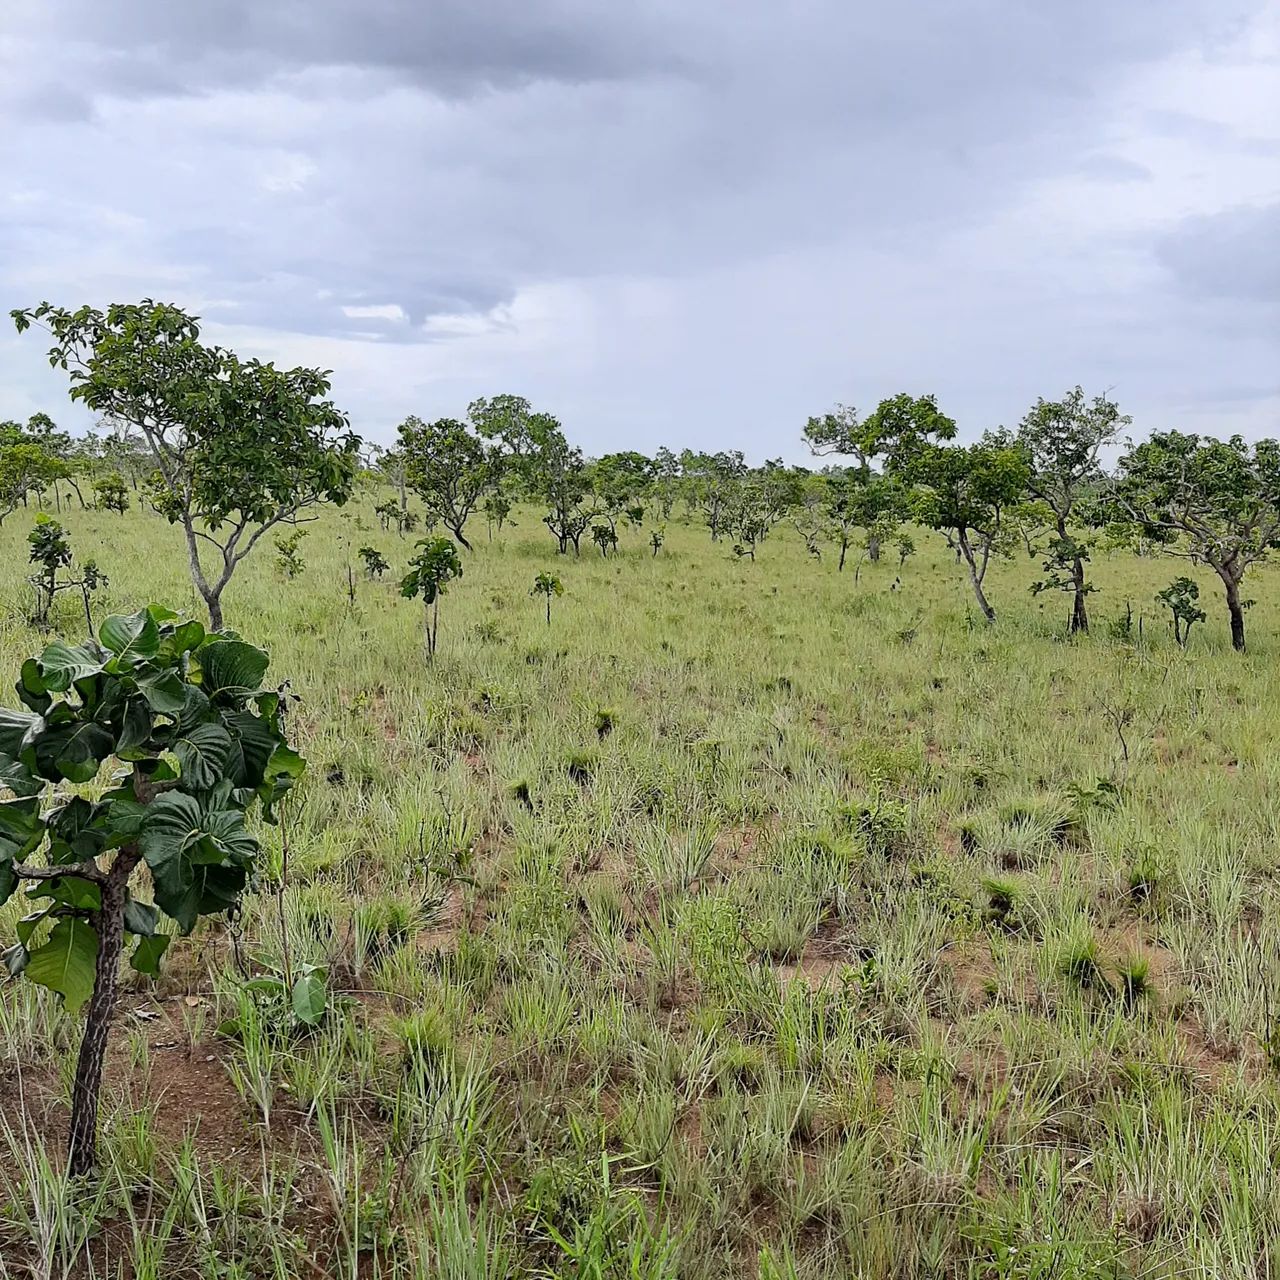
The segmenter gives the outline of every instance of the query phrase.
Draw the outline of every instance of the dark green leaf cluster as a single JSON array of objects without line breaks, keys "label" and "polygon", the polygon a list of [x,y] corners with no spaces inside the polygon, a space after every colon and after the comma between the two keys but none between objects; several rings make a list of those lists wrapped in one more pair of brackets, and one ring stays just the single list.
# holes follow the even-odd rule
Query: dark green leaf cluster
[{"label": "dark green leaf cluster", "polygon": [[446,537],[435,537],[417,542],[419,551],[409,562],[410,569],[401,582],[401,595],[407,598],[421,597],[426,605],[434,604],[449,582],[462,575],[462,566],[455,543]]},{"label": "dark green leaf cluster", "polygon": [[[73,974],[59,986],[73,1006],[88,994],[72,960],[78,947],[81,971],[87,948],[96,954],[96,920],[102,888],[111,882],[100,860],[112,853],[144,862],[150,873],[153,904],[127,899],[124,927],[140,939],[132,963],[152,972],[165,944],[156,932],[161,911],[187,933],[200,916],[232,909],[248,882],[259,846],[244,820],[256,803],[270,822],[274,805],[301,773],[305,763],[285,742],[280,694],[263,690],[268,655],[229,633],[213,633],[157,604],[132,615],[108,617],[95,640],[77,646],[58,640],[24,663],[16,688],[22,709],[0,709],[0,781],[13,797],[0,803],[0,903],[25,879],[36,883],[27,896],[45,904],[19,924],[17,945],[6,955],[11,972],[25,969],[37,981]],[[112,759],[124,765],[98,799],[68,792],[64,784],[89,784]],[[32,946],[35,931],[47,920],[53,928],[43,947]],[[64,965],[54,967],[50,947],[63,949]],[[43,866],[27,861],[42,852]]]}]

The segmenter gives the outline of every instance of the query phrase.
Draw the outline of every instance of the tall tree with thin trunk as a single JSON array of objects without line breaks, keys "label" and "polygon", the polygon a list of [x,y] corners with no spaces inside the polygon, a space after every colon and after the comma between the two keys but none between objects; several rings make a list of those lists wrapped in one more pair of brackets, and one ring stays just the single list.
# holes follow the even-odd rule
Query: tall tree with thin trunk
[{"label": "tall tree with thin trunk", "polygon": [[1132,419],[1120,413],[1117,404],[1103,395],[1088,399],[1079,385],[1057,401],[1038,400],[1025,415],[1013,439],[1027,454],[1030,469],[1028,492],[1049,511],[1052,530],[1045,563],[1046,578],[1036,585],[1040,589],[1057,588],[1071,593],[1072,607],[1069,628],[1072,633],[1088,632],[1086,598],[1090,590],[1085,569],[1089,549],[1079,531],[1081,508],[1099,493],[1104,480],[1099,454]]},{"label": "tall tree with thin trunk", "polygon": [[198,320],[175,306],[145,300],[139,304],[115,304],[103,312],[86,306],[73,312],[47,304],[10,313],[20,333],[36,323],[52,334],[51,363],[69,373],[72,398],[142,438],[156,468],[154,506],[183,529],[190,573],[215,629],[223,624],[222,596],[235,570],[271,527],[311,518],[302,513],[322,502],[344,503],[351,494],[357,474],[359,443],[343,416],[326,397],[330,386],[326,371],[304,368],[286,370],[201,343]]},{"label": "tall tree with thin trunk", "polygon": [[1177,432],[1164,432],[1132,448],[1120,461],[1113,497],[1119,511],[1160,544],[1165,553],[1209,565],[1224,584],[1233,648],[1245,650],[1244,613],[1250,602],[1241,598],[1241,587],[1247,571],[1280,545],[1280,442],[1268,438],[1251,444],[1238,435],[1225,442]]}]

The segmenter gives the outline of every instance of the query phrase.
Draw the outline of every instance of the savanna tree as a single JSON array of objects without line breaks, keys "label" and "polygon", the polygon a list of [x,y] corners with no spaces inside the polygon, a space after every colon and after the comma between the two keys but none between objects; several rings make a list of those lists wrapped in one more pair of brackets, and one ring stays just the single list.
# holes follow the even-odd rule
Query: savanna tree
[{"label": "savanna tree", "polygon": [[1024,451],[990,436],[971,446],[942,445],[917,439],[901,443],[888,461],[893,472],[911,489],[911,507],[918,522],[946,534],[964,561],[975,598],[986,621],[994,623],[996,614],[984,591],[984,581],[992,555],[1004,552],[1008,540],[1001,521],[1006,510],[1020,499],[1027,483],[1028,467]]},{"label": "savanna tree", "polygon": [[1232,642],[1236,651],[1245,649],[1244,613],[1250,602],[1241,598],[1241,585],[1248,570],[1280,545],[1280,442],[1268,439],[1250,444],[1237,435],[1226,442],[1177,432],[1159,433],[1133,448],[1121,459],[1113,500],[1125,514],[1168,553],[1211,566],[1224,585]]},{"label": "savanna tree", "polygon": [[486,519],[488,537],[491,542],[495,525],[499,534],[509,519],[512,508],[512,501],[503,491],[499,490],[489,494],[484,501],[482,508]]},{"label": "savanna tree", "polygon": [[549,627],[551,623],[551,607],[553,598],[564,594],[564,587],[560,578],[549,571],[541,571],[536,575],[530,592],[532,596],[542,595],[545,599],[546,622]]},{"label": "savanna tree", "polygon": [[146,300],[139,304],[115,304],[103,312],[87,306],[73,312],[47,304],[11,313],[19,332],[39,323],[52,334],[51,363],[69,373],[71,397],[142,438],[157,470],[156,506],[184,532],[190,573],[216,631],[223,624],[222,596],[235,570],[270,528],[308,518],[300,513],[325,501],[343,504],[354,489],[360,443],[328,396],[328,373],[306,368],[283,370],[257,360],[244,361],[228,350],[202,344],[198,321],[175,306]]},{"label": "savanna tree", "polygon": [[501,477],[503,461],[499,446],[484,439],[472,426],[454,419],[444,418],[428,423],[411,416],[400,427],[397,453],[403,457],[408,484],[465,549],[472,549],[465,535],[465,525],[486,493],[496,485]]},{"label": "savanna tree", "polygon": [[409,571],[400,582],[401,595],[407,598],[421,598],[425,608],[424,637],[428,661],[434,658],[437,644],[439,599],[451,581],[461,576],[463,571],[456,547],[449,538],[435,537],[417,542],[418,552],[409,562]]},{"label": "savanna tree", "polygon": [[130,503],[128,487],[120,473],[112,472],[95,480],[93,486],[96,504],[100,510],[112,511],[122,515],[128,510]]},{"label": "savanna tree", "polygon": [[690,510],[700,511],[714,541],[718,541],[721,533],[726,530],[729,506],[739,498],[742,484],[749,470],[742,451],[728,451],[710,454],[684,450],[680,459],[685,498]]},{"label": "savanna tree", "polygon": [[591,523],[595,508],[591,501],[590,474],[580,449],[570,446],[558,428],[540,447],[530,476],[534,491],[549,508],[542,520],[556,538],[559,554],[566,554],[571,544],[575,555],[579,554],[581,537]]},{"label": "savanna tree", "polygon": [[590,464],[591,485],[595,497],[596,514],[603,517],[616,535],[617,521],[624,516],[635,525],[643,521],[644,507],[655,473],[655,462],[635,451],[624,451],[604,455]]},{"label": "savanna tree", "polygon": [[[31,910],[16,926],[17,941],[4,956],[8,969],[56,992],[71,1015],[87,1010],[73,1084],[68,1169],[72,1177],[90,1173],[95,1166],[97,1117],[103,1066],[126,939],[134,940],[129,964],[138,972],[155,976],[172,936],[164,921],[189,934],[201,915],[218,916],[236,908],[253,872],[260,845],[244,821],[253,807],[274,822],[273,807],[305,766],[284,740],[280,695],[262,690],[268,655],[248,644],[154,605],[134,615],[106,618],[97,637],[77,646],[57,641],[23,664],[16,688],[23,709],[0,709],[0,775],[13,798],[0,803],[0,904],[24,885]],[[104,765],[119,767],[106,787],[88,795],[66,790],[95,782]]]},{"label": "savanna tree", "polygon": [[653,459],[654,471],[651,489],[664,521],[669,520],[674,506],[680,495],[682,474],[680,460],[672,450],[664,446],[658,449]]},{"label": "savanna tree", "polygon": [[18,507],[27,505],[29,493],[38,493],[51,484],[58,473],[58,462],[35,443],[19,441],[0,445],[0,523]]},{"label": "savanna tree", "polygon": [[1090,591],[1085,569],[1089,549],[1080,525],[1097,522],[1094,514],[1082,522],[1086,507],[1098,496],[1104,481],[1100,453],[1132,419],[1121,414],[1117,405],[1105,396],[1087,397],[1079,385],[1057,401],[1038,400],[1022,419],[1014,439],[1026,452],[1029,464],[1028,493],[1047,510],[1052,529],[1044,567],[1046,577],[1034,585],[1033,590],[1064,590],[1073,597],[1069,628],[1072,633],[1089,631],[1086,596]]},{"label": "savanna tree", "polygon": [[606,558],[610,550],[617,551],[618,543],[618,536],[613,526],[607,523],[599,523],[591,525],[591,532],[592,540],[600,550],[602,557]]}]

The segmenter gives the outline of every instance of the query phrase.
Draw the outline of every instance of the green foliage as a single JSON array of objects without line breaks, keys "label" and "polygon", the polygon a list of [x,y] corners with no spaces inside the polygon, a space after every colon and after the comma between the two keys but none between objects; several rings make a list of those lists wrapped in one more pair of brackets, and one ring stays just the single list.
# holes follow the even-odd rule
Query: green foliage
[{"label": "green foliage", "polygon": [[530,595],[541,595],[545,597],[546,616],[547,626],[551,621],[551,603],[553,597],[563,595],[564,587],[560,577],[549,571],[540,571],[535,577]]},{"label": "green foliage", "polygon": [[428,659],[434,657],[437,637],[439,596],[446,590],[448,583],[462,575],[463,570],[456,546],[449,538],[434,537],[417,542],[418,552],[409,562],[409,572],[401,579],[400,592],[406,598],[421,598],[428,611],[425,634]]},{"label": "green foliage", "polygon": [[400,425],[398,453],[403,459],[407,482],[423,500],[428,510],[450,530],[461,545],[470,550],[470,544],[465,536],[465,525],[486,492],[498,484],[503,474],[504,460],[500,447],[486,441],[474,426],[452,419],[444,418],[428,423],[412,416]]},{"label": "green foliage", "polygon": [[91,596],[110,582],[93,561],[85,561],[78,579],[59,579],[60,571],[70,567],[74,557],[63,524],[41,512],[27,538],[30,549],[28,562],[38,567],[28,579],[35,592],[35,608],[31,622],[38,627],[49,627],[52,608],[59,592],[78,589],[81,593],[87,625],[92,629]]},{"label": "green foliage", "polygon": [[[23,708],[0,713],[0,771],[13,798],[0,803],[0,904],[25,881],[35,910],[20,922],[5,966],[58,993],[72,1013],[92,997],[90,1019],[80,1057],[72,1125],[72,1171],[84,1172],[92,1162],[94,1118],[106,1029],[114,1005],[119,957],[126,934],[137,938],[132,964],[139,972],[154,973],[167,944],[159,941],[161,915],[187,934],[200,916],[233,911],[254,870],[259,843],[245,823],[254,806],[271,822],[274,806],[303,770],[303,760],[285,743],[279,694],[262,690],[268,655],[231,635],[212,633],[156,604],[135,614],[106,618],[96,639],[75,646],[59,640],[24,663],[16,689]],[[54,789],[91,783],[111,759],[125,765],[94,798]],[[147,869],[151,901],[136,897],[131,875],[139,865]]]},{"label": "green foliage", "polygon": [[[72,311],[46,303],[10,313],[19,332],[38,322],[52,334],[49,362],[69,374],[72,399],[142,438],[156,461],[157,510],[184,529],[194,584],[207,604],[214,629],[222,625],[221,595],[234,571],[266,529],[320,502],[344,503],[352,492],[356,477],[359,442],[344,417],[326,398],[330,386],[326,371],[304,368],[286,370],[201,343],[199,321],[175,306],[145,300],[138,304],[116,304],[101,311],[88,306]],[[200,555],[211,547],[216,553],[214,573],[207,573]]]},{"label": "green foliage", "polygon": [[274,540],[276,551],[276,567],[287,580],[292,580],[300,575],[305,569],[305,562],[300,549],[302,539],[306,536],[308,531],[304,529],[295,529],[290,535],[278,537]]},{"label": "green foliage", "polygon": [[94,480],[94,490],[98,507],[103,510],[124,514],[130,506],[128,487],[123,477],[117,471]]},{"label": "green foliage", "polygon": [[371,546],[364,546],[359,549],[358,553],[363,563],[367,577],[371,579],[381,579],[391,566],[379,550]]},{"label": "green foliage", "polygon": [[19,436],[13,443],[0,443],[0,523],[20,505],[26,501],[29,494],[42,492],[60,472],[59,463],[46,449]]},{"label": "green foliage", "polygon": [[591,530],[592,540],[601,551],[602,556],[607,556],[610,550],[617,550],[618,540],[616,532],[610,524],[593,524]]},{"label": "green foliage", "polygon": [[1204,562],[1217,573],[1225,588],[1234,647],[1241,651],[1245,647],[1244,607],[1238,592],[1246,571],[1280,545],[1280,442],[1265,439],[1251,445],[1238,435],[1224,442],[1176,432],[1157,433],[1128,452],[1120,461],[1112,506],[1169,554]]},{"label": "green foliage", "polygon": [[1199,586],[1193,579],[1181,575],[1155,596],[1155,600],[1166,607],[1170,612],[1176,640],[1180,647],[1185,647],[1192,624],[1206,620],[1206,613],[1198,606]]}]

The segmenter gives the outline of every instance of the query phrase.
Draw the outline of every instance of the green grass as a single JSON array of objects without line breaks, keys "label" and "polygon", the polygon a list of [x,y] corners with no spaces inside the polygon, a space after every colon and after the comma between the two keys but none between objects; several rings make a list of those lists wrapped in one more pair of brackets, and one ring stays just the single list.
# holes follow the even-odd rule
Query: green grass
[{"label": "green grass", "polygon": [[[1257,1277],[1280,1263],[1280,1189],[1276,1186],[1280,813],[1280,578],[1266,567],[1251,581],[1250,653],[1233,654],[1212,581],[1200,579],[1211,617],[1180,651],[1151,599],[1182,565],[1099,554],[1092,637],[1066,640],[1067,600],[1029,596],[1037,566],[1021,557],[988,575],[999,624],[982,626],[947,548],[923,532],[895,590],[896,557],[839,575],[779,529],[749,562],[675,520],[657,557],[636,530],[615,557],[560,558],[534,512],[473,553],[441,602],[438,658],[424,663],[421,606],[395,589],[413,543],[378,531],[369,500],[310,527],[303,572],[286,582],[267,548],[241,568],[226,597],[228,623],[272,651],[273,669],[301,698],[290,725],[312,767],[285,811],[289,876],[279,897],[283,831],[265,828],[262,883],[237,923],[208,925],[172,948],[158,986],[130,974],[108,1069],[102,1184],[73,1196],[57,1178],[76,1026],[29,983],[0,987],[0,1277],[706,1277]],[[104,610],[195,605],[174,531],[150,515],[70,512],[72,546],[111,576]],[[286,936],[291,963],[323,964],[341,996],[322,1027],[306,1035],[243,992],[240,972],[279,969]],[[29,628],[22,513],[0,528],[0,670],[11,672],[46,639]],[[564,578],[549,627],[531,581],[544,568]],[[386,582],[364,581],[355,549],[368,543],[393,562]],[[1144,618],[1142,643],[1108,634],[1128,599]],[[78,611],[63,599],[58,625],[75,634]],[[9,936],[21,905],[0,909],[0,936]],[[358,577],[355,607],[346,601],[348,557]]]}]

